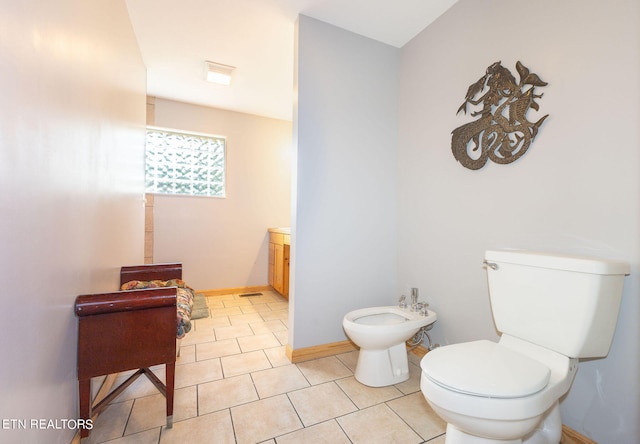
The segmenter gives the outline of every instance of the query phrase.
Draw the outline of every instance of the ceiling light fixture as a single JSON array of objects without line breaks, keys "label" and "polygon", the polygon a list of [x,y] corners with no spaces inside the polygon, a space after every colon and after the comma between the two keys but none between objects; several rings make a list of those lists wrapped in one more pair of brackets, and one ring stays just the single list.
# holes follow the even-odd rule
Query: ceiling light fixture
[{"label": "ceiling light fixture", "polygon": [[208,61],[205,61],[205,79],[210,82],[219,84],[227,86],[230,85],[235,67],[212,62]]}]

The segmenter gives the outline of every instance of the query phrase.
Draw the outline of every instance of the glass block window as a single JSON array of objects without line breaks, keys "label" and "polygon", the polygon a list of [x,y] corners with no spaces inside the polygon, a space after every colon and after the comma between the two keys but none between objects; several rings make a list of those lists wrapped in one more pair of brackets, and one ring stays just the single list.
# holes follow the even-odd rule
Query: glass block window
[{"label": "glass block window", "polygon": [[146,133],[145,173],[146,193],[225,197],[226,157],[226,139],[218,136],[181,132],[149,127]]}]

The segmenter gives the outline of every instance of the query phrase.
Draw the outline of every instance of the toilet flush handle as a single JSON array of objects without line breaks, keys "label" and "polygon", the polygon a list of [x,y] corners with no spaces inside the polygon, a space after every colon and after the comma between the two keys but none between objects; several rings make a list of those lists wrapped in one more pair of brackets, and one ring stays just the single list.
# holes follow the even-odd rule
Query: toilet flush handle
[{"label": "toilet flush handle", "polygon": [[483,263],[484,266],[487,267],[491,268],[493,270],[498,270],[498,264],[491,262],[486,261],[488,260],[484,260]]}]

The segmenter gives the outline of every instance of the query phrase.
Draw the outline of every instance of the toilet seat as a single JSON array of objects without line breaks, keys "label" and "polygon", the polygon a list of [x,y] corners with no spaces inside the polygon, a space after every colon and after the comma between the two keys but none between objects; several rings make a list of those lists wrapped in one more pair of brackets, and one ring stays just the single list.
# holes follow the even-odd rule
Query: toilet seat
[{"label": "toilet seat", "polygon": [[449,390],[475,396],[495,398],[515,398],[524,397],[538,392],[548,385],[550,374],[550,369],[541,363],[524,355],[499,344],[486,340],[450,345],[430,351],[421,362],[424,375],[435,383]]}]

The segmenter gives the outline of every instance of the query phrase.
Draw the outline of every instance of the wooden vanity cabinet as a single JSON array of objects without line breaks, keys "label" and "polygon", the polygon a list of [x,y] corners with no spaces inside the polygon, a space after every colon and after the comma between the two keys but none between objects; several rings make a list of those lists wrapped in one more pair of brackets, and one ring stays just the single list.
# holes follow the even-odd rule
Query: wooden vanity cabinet
[{"label": "wooden vanity cabinet", "polygon": [[276,291],[288,299],[289,289],[289,268],[290,246],[290,234],[276,229],[269,229],[269,268],[268,272],[269,284]]}]

